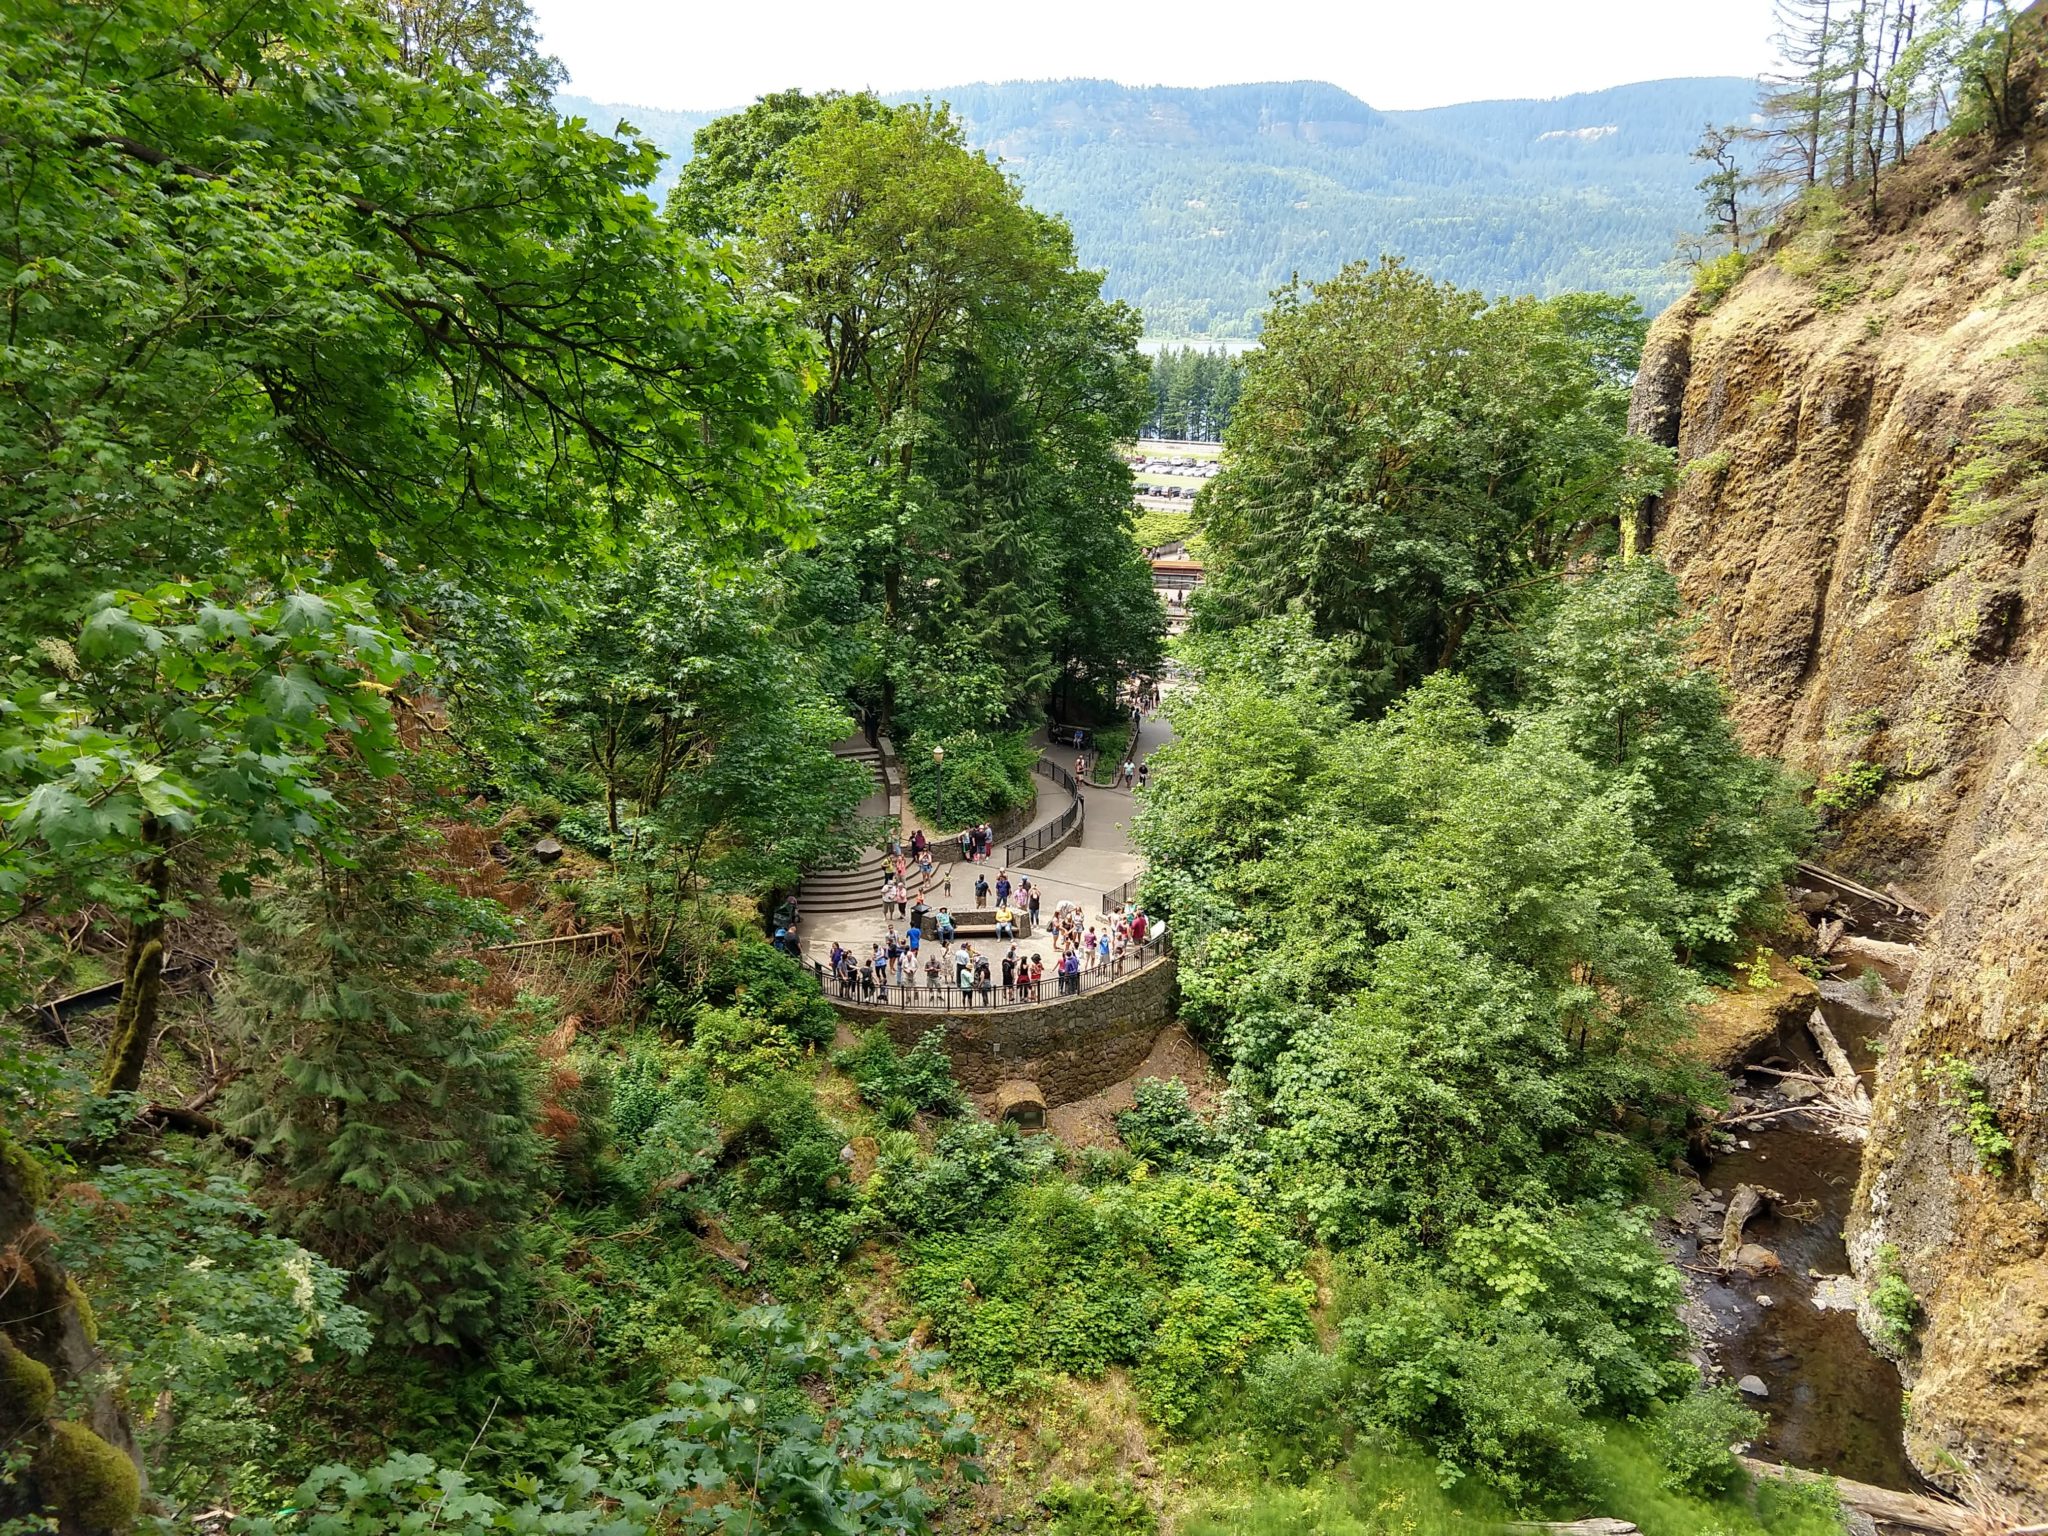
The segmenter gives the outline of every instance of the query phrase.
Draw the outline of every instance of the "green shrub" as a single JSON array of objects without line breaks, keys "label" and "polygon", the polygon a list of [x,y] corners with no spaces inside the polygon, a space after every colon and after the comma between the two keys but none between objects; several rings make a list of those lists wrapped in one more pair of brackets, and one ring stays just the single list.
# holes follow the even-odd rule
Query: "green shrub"
[{"label": "green shrub", "polygon": [[1711,310],[1737,283],[1749,265],[1750,257],[1742,251],[1732,251],[1701,264],[1693,272],[1693,288],[1702,310]]},{"label": "green shrub", "polygon": [[975,1119],[950,1123],[941,1133],[931,1156],[918,1156],[913,1143],[885,1148],[878,1164],[874,1201],[878,1210],[902,1232],[917,1233],[956,1230],[1001,1211],[998,1202],[1006,1192],[1046,1172],[1056,1154],[1055,1144],[1045,1139],[1024,1140],[1014,1127]]},{"label": "green shrub", "polygon": [[987,1390],[1004,1390],[1027,1368],[1093,1377],[1116,1365],[1135,1367],[1135,1381],[1150,1418],[1169,1430],[1183,1429],[1214,1406],[1251,1359],[1272,1348],[1307,1339],[1313,1286],[1300,1272],[1301,1251],[1269,1216],[1224,1184],[1163,1177],[1093,1192],[1062,1180],[1021,1187],[999,1206],[1003,1219],[914,1239],[906,1288],[947,1348],[955,1370]]},{"label": "green shrub", "polygon": [[1305,1342],[1272,1351],[1258,1358],[1246,1372],[1242,1406],[1243,1420],[1266,1448],[1268,1462],[1277,1471],[1291,1472],[1336,1466],[1346,1450],[1351,1370],[1343,1360]]},{"label": "green shrub", "polygon": [[1725,1384],[1712,1387],[1698,1386],[1684,1396],[1662,1405],[1648,1420],[1649,1433],[1664,1470],[1663,1485],[1671,1491],[1706,1496],[1722,1493],[1738,1485],[1743,1474],[1730,1449],[1735,1443],[1753,1440],[1764,1430],[1764,1417],[1746,1405],[1735,1389]]},{"label": "green shrub", "polygon": [[[937,741],[915,738],[905,750],[906,787],[912,805],[928,824],[949,831],[995,819],[1032,801],[1035,791],[1033,768],[1040,754],[1028,731],[1009,733],[967,732],[952,734]],[[935,744],[944,748],[943,774],[930,755]],[[943,818],[939,817],[941,778],[943,782]]]},{"label": "green shrub", "polygon": [[1470,1475],[1489,1483],[1515,1504],[1529,1505],[1583,1491],[1591,1427],[1583,1411],[1595,1396],[1592,1369],[1515,1306],[1487,1305],[1447,1285],[1424,1265],[1372,1262],[1360,1271],[1360,1308],[1341,1323],[1342,1357],[1355,1373],[1354,1411],[1362,1428],[1411,1440],[1436,1457],[1446,1483]]},{"label": "green shrub", "polygon": [[1129,726],[1120,724],[1103,728],[1093,733],[1093,740],[1090,781],[1098,785],[1107,785],[1113,782],[1119,772],[1130,741]]},{"label": "green shrub", "polygon": [[1982,1170],[1996,1179],[2011,1173],[2014,1143],[2001,1124],[1996,1109],[1982,1083],[1968,1063],[1953,1054],[1923,1068],[1923,1076],[1945,1086],[1944,1099],[1961,1113],[1951,1130],[1969,1139]]},{"label": "green shrub", "polygon": [[785,1031],[799,1044],[822,1048],[830,1044],[837,1030],[837,1016],[812,975],[802,963],[750,932],[741,934],[723,949],[705,984],[705,999],[714,1005],[742,1007]]},{"label": "green shrub", "polygon": [[1038,1499],[1039,1506],[1051,1519],[1042,1529],[1045,1536],[1154,1536],[1158,1529],[1157,1516],[1142,1494],[1125,1484],[1108,1489],[1054,1482]]},{"label": "green shrub", "polygon": [[1881,793],[1889,773],[1883,765],[1867,761],[1860,761],[1824,775],[1811,800],[1815,808],[1829,814],[1839,814],[1852,811],[1875,799]]},{"label": "green shrub", "polygon": [[1116,1127],[1127,1149],[1137,1158],[1165,1169],[1212,1157],[1219,1149],[1218,1138],[1191,1108],[1187,1086],[1181,1079],[1145,1079],[1134,1087],[1134,1107],[1116,1115]]},{"label": "green shrub", "polygon": [[1877,1343],[1892,1354],[1903,1354],[1909,1349],[1922,1318],[1921,1304],[1899,1267],[1900,1255],[1895,1246],[1887,1244],[1879,1248],[1875,1280],[1870,1299],[1877,1321]]},{"label": "green shrub", "polygon": [[[891,1126],[901,1126],[920,1109],[948,1115],[958,1113],[964,1102],[943,1046],[943,1031],[935,1028],[924,1035],[909,1053],[899,1053],[887,1031],[878,1027],[865,1034],[855,1046],[834,1055],[832,1062],[854,1080],[863,1101],[881,1110]],[[904,1108],[900,1119],[892,1118],[898,1105]]]}]

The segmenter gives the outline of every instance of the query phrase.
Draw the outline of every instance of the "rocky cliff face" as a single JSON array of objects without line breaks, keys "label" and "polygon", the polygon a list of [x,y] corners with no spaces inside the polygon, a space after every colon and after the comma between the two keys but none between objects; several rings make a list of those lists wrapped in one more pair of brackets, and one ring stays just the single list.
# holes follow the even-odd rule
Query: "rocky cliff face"
[{"label": "rocky cliff face", "polygon": [[[1826,210],[1783,235],[1711,304],[1690,295],[1655,323],[1634,401],[1637,429],[1677,449],[1680,485],[1649,513],[1647,533],[1703,619],[1702,647],[1730,683],[1744,740],[1847,792],[1883,781],[1874,798],[1840,815],[1827,862],[1878,886],[1894,880],[1940,914],[1887,1044],[1850,1240],[1866,1294],[1886,1269],[1903,1275],[1923,1316],[1910,1358],[1909,1450],[1922,1470],[1953,1487],[1969,1481],[2048,1505],[2048,690],[2048,507],[2021,506],[1971,524],[1948,476],[1993,421],[2048,382],[2048,361],[2022,350],[2048,333],[2048,130],[2037,141],[1929,146],[1898,172],[1880,215]],[[1999,1154],[1987,1124],[2013,1142]]]}]

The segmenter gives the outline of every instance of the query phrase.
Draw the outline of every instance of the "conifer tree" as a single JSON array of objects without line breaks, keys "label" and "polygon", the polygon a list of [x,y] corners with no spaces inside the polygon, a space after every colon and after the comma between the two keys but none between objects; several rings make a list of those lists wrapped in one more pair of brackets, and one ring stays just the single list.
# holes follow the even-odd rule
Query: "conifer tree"
[{"label": "conifer tree", "polygon": [[361,1299],[387,1339],[428,1344],[470,1342],[489,1334],[522,1265],[521,1223],[528,1209],[539,1157],[531,1085],[523,1062],[455,986],[446,952],[455,925],[434,902],[435,887],[403,865],[406,848],[395,832],[367,836],[354,868],[333,867],[263,903],[239,961],[229,1017],[245,1031],[247,1070],[232,1092],[228,1122],[254,1145],[257,1194],[286,1233],[354,1272]]}]

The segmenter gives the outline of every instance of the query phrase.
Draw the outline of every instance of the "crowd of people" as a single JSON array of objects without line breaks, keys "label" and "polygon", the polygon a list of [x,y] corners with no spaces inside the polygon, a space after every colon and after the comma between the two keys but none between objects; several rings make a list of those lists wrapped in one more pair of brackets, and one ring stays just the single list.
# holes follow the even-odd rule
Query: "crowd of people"
[{"label": "crowd of people", "polygon": [[[1079,994],[1087,974],[1119,975],[1129,965],[1143,963],[1143,949],[1158,931],[1136,902],[1091,923],[1077,901],[1060,901],[1042,934],[1034,934],[1040,895],[1025,878],[1019,888],[1030,903],[1031,925],[1019,932],[1020,910],[1001,897],[995,910],[999,955],[957,935],[955,920],[943,905],[933,913],[920,899],[901,935],[893,924],[864,957],[851,947],[835,942],[829,955],[829,971],[841,999],[882,1004],[947,1003],[956,992],[962,1006],[1044,1001],[1050,975],[1053,997]],[[1041,941],[1026,954],[1021,943],[1035,936]],[[1054,955],[1048,972],[1045,951]],[[1006,871],[997,884],[1008,885]]]},{"label": "crowd of people", "polygon": [[[1115,975],[1144,959],[1140,952],[1158,929],[1134,902],[1092,921],[1079,902],[1062,899],[1048,916],[1044,911],[1045,893],[1026,874],[1013,882],[1008,869],[998,869],[992,880],[987,866],[997,847],[993,826],[985,822],[959,833],[959,861],[940,863],[927,832],[915,828],[906,840],[892,835],[881,870],[879,900],[885,932],[861,953],[858,946],[835,941],[823,965],[838,996],[848,1001],[977,1005],[1041,1000],[1079,993],[1090,974]],[[1149,786],[1151,763],[1135,751],[1137,728],[1159,702],[1156,682],[1141,680],[1123,691],[1122,703],[1131,713],[1133,749],[1123,754],[1113,785],[1141,791]],[[776,943],[800,955],[793,909],[785,928],[778,914]],[[952,909],[957,878],[972,895],[972,906],[957,917]],[[1086,742],[1074,765],[1077,785],[1089,781]]]}]

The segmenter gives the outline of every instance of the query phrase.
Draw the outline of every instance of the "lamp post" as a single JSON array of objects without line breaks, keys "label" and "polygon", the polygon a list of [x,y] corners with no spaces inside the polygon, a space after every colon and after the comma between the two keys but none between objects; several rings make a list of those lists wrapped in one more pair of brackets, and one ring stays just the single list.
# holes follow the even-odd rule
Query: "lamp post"
[{"label": "lamp post", "polygon": [[935,793],[935,824],[942,829],[944,824],[943,811],[943,768],[944,752],[943,747],[935,745],[931,752],[937,778]]}]

